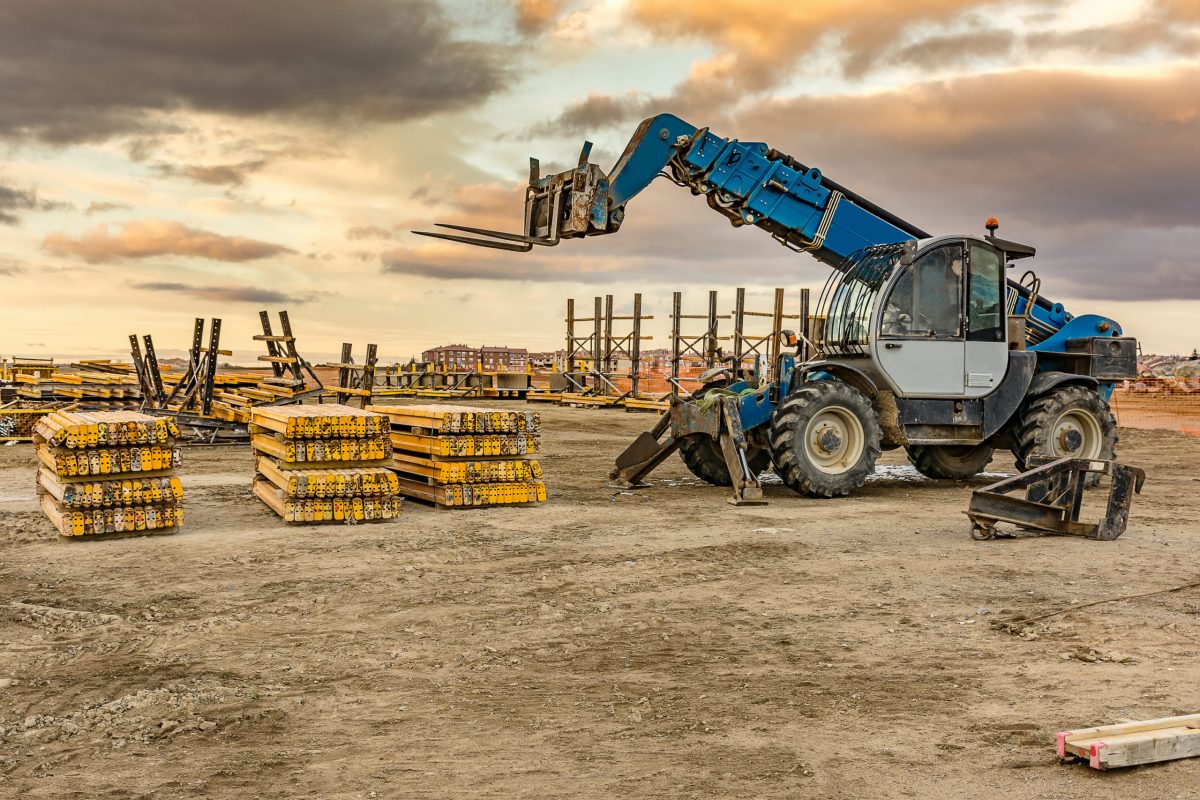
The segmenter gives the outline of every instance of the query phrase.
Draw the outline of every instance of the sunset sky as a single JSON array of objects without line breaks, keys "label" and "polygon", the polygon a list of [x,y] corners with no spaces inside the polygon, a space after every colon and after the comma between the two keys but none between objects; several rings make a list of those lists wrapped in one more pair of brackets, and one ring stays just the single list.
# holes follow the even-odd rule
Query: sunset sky
[{"label": "sunset sky", "polygon": [[125,353],[128,333],[152,333],[163,350],[187,346],[193,316],[224,318],[224,345],[251,356],[258,309],[289,308],[303,352],[315,360],[336,353],[341,341],[377,342],[386,362],[450,340],[549,349],[562,346],[565,299],[612,293],[622,308],[641,290],[661,344],[673,289],[700,305],[710,288],[731,308],[734,286],[748,286],[762,306],[771,287],[820,286],[828,268],[778,246],[762,230],[734,228],[688,192],[661,181],[631,202],[621,233],[522,254],[480,250],[410,235],[438,220],[517,231],[529,155],[541,157],[544,173],[573,166],[583,138],[594,140],[593,160],[609,168],[642,118],[665,110],[725,137],[768,142],[929,231],[980,233],[989,214],[1001,219],[1000,235],[1036,245],[1044,293],[1076,312],[1113,316],[1152,353],[1200,347],[1200,8],[1198,0],[982,2],[978,0],[602,0],[590,3],[565,0],[203,0],[4,0],[0,5],[0,355],[110,356]]}]

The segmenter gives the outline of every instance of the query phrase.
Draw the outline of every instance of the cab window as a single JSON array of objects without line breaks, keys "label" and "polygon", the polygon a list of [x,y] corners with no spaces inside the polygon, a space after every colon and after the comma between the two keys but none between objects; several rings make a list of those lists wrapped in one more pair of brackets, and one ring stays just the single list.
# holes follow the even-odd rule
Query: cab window
[{"label": "cab window", "polygon": [[1004,273],[1003,262],[1000,254],[991,248],[973,243],[970,248],[969,270],[968,337],[969,341],[1004,341],[1003,289]]},{"label": "cab window", "polygon": [[887,337],[958,338],[962,333],[963,247],[956,244],[938,247],[920,256],[896,280],[885,304],[880,327],[880,336]]}]

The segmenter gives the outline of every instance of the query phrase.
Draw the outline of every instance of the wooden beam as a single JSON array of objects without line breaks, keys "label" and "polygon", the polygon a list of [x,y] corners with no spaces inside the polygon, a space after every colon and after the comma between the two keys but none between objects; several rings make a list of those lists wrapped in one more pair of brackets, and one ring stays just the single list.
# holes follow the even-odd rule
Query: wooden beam
[{"label": "wooden beam", "polygon": [[1200,756],[1200,714],[1187,715],[1058,732],[1056,742],[1057,752],[1060,758],[1074,756],[1087,759],[1091,768],[1106,769]]}]

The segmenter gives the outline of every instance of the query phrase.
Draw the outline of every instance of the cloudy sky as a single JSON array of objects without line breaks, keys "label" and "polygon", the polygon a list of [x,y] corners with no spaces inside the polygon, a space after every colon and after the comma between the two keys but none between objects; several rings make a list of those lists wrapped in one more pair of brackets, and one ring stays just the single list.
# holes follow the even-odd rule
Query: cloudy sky
[{"label": "cloudy sky", "polygon": [[204,0],[5,0],[0,5],[0,354],[112,355],[124,351],[129,332],[151,333],[162,348],[186,346],[193,316],[222,316],[226,346],[250,353],[259,308],[287,308],[309,357],[336,352],[341,341],[377,342],[389,361],[450,340],[547,348],[562,345],[564,300],[613,293],[620,308],[641,290],[661,341],[673,289],[701,305],[709,288],[729,307],[740,284],[764,300],[771,287],[819,286],[828,270],[807,256],[789,253],[756,228],[736,230],[688,192],[661,181],[631,202],[621,233],[518,255],[413,237],[408,231],[440,220],[517,230],[528,155],[541,157],[544,172],[572,166],[584,137],[596,142],[593,159],[608,168],[642,118],[666,110],[726,137],[768,142],[917,224],[938,233],[979,232],[987,215],[999,216],[1002,235],[1037,245],[1043,292],[1078,312],[1116,317],[1152,353],[1200,347],[1200,3],[1195,0],[779,0],[518,0]]}]

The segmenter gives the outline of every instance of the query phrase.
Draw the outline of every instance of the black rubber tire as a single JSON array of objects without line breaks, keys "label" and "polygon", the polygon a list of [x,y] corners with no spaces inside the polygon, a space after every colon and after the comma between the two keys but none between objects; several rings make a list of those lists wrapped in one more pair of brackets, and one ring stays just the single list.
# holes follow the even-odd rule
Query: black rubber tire
[{"label": "black rubber tire", "polygon": [[[1105,402],[1093,388],[1069,384],[1027,401],[1014,437],[1013,453],[1020,471],[1026,471],[1031,456],[1057,456],[1072,455],[1052,441],[1056,423],[1068,412],[1089,416],[1095,420],[1099,446],[1091,453],[1081,452],[1079,456],[1107,460],[1114,459],[1119,438],[1115,417]],[[1089,485],[1099,481],[1099,475],[1089,476]]]},{"label": "black rubber tire", "polygon": [[[698,478],[712,485],[728,487],[732,482],[719,442],[707,436],[694,436],[683,440],[678,451],[680,457],[689,471]],[[770,456],[764,449],[752,446],[747,448],[747,463],[757,476],[770,466]],[[700,399],[711,389],[722,388],[727,384],[722,381],[707,384],[692,394],[693,398]]]},{"label": "black rubber tire", "polygon": [[[813,497],[830,497],[846,495],[862,486],[875,469],[875,463],[881,451],[881,433],[877,413],[868,398],[856,388],[838,380],[821,380],[801,384],[776,409],[772,417],[770,437],[770,449],[772,464],[783,483],[802,495]],[[861,427],[862,439],[861,450],[853,462],[839,471],[827,471],[811,459],[805,438],[810,423],[822,412],[837,409],[851,412]]]},{"label": "black rubber tire", "polygon": [[[678,451],[682,461],[691,473],[705,482],[717,486],[731,486],[732,482],[719,442],[705,435],[690,437],[682,442]],[[770,456],[765,450],[751,446],[747,451],[747,462],[756,476],[766,470],[770,465]]]},{"label": "black rubber tire", "polygon": [[915,445],[906,447],[909,459],[916,469],[924,476],[936,479],[963,480],[973,477],[984,470],[994,457],[994,447],[980,443],[979,445]]}]

